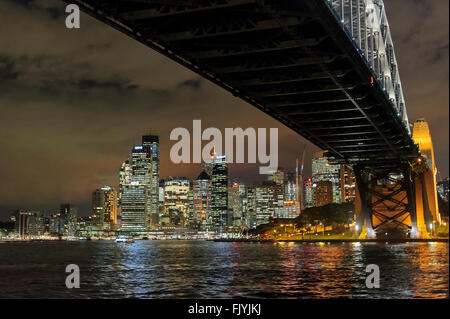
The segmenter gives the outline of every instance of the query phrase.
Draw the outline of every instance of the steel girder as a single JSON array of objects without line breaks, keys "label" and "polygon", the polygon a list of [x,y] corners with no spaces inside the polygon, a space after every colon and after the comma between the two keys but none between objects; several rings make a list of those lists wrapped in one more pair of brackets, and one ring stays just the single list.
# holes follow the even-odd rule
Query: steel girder
[{"label": "steel girder", "polygon": [[[396,169],[405,161],[410,161],[420,154],[410,135],[393,48],[382,0],[347,0],[343,1],[311,0],[165,0],[66,0],[78,4],[82,10],[172,59],[220,86],[283,123],[321,148],[327,150],[338,162]],[[370,46],[377,32],[381,36],[376,46]],[[393,71],[387,75],[388,67]]]}]

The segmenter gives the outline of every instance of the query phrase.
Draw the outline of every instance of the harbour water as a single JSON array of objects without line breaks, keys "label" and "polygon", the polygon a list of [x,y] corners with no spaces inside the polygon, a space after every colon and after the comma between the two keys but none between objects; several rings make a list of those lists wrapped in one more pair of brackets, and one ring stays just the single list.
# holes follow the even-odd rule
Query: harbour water
[{"label": "harbour water", "polygon": [[[0,298],[240,298],[443,298],[449,298],[449,270],[448,243],[400,243],[396,244],[372,243],[260,243],[166,240],[162,241],[149,240],[130,243],[117,243],[113,241],[90,241],[6,242],[0,243]],[[80,289],[68,289],[64,283],[67,275],[65,271],[67,264],[77,264],[80,269]],[[380,289],[366,289],[366,267],[370,264],[377,264],[380,270]]]}]

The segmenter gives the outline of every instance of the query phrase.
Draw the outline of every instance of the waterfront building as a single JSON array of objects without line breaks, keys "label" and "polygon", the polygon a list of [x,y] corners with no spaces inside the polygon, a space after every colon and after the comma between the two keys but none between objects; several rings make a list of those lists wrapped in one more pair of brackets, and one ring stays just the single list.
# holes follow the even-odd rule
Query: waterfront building
[{"label": "waterfront building", "polygon": [[342,203],[349,202],[355,202],[356,194],[356,178],[353,170],[350,166],[346,165],[341,165],[340,170],[340,179],[341,201]]},{"label": "waterfront building", "polygon": [[288,201],[284,201],[283,213],[282,216],[279,217],[283,218],[294,218],[298,216],[297,213],[297,207],[295,203],[295,201],[290,200]]},{"label": "waterfront building", "polygon": [[[332,186],[332,203],[341,203],[342,195],[341,196],[340,175],[340,165],[330,163],[331,158],[326,157],[326,152],[322,151],[315,154],[315,155],[312,161],[312,182],[317,185],[321,181],[330,181]],[[314,206],[319,206],[317,202]],[[316,194],[314,197],[317,198]],[[326,184],[322,184],[322,186]]]},{"label": "waterfront building", "polygon": [[243,227],[248,228],[247,219],[247,215],[246,217],[247,211],[247,188],[244,184],[240,183],[241,184],[238,184],[239,193],[240,207],[240,211],[241,217],[240,226]]},{"label": "waterfront building", "polygon": [[256,187],[249,187],[248,189],[247,187],[246,198],[246,203],[245,222],[248,228],[252,229],[256,228]]},{"label": "waterfront building", "polygon": [[96,221],[91,216],[87,217],[79,217],[78,220],[77,224],[78,224],[76,235],[80,237],[102,237],[106,234],[105,233],[102,227],[98,225]]},{"label": "waterfront building", "polygon": [[231,226],[238,227],[242,226],[243,210],[241,197],[240,188],[238,183],[232,183],[228,188],[228,203],[229,213],[227,225]]},{"label": "waterfront building", "polygon": [[149,154],[150,162],[150,173],[148,192],[149,192],[150,204],[149,212],[150,216],[150,226],[152,230],[158,227],[159,219],[159,178],[160,170],[159,155],[160,151],[159,142],[159,137],[154,135],[146,135],[142,137],[142,145],[145,151]]},{"label": "waterfront building", "polygon": [[211,221],[214,232],[221,232],[223,228],[227,226],[228,214],[228,169],[227,165],[226,156],[214,156],[212,163],[211,188]]},{"label": "waterfront building", "polygon": [[164,209],[166,216],[168,213],[170,220],[170,224],[174,226],[179,226],[184,227],[188,216],[189,210],[189,200],[190,182],[187,178],[183,177],[170,177],[164,181]]},{"label": "waterfront building", "polygon": [[92,194],[92,217],[95,223],[100,229],[108,231],[116,229],[117,221],[117,193],[113,187],[109,186],[105,186],[95,190]]},{"label": "waterfront building", "polygon": [[58,212],[50,215],[49,227],[49,231],[51,235],[53,235],[62,236],[64,233],[64,222],[60,212]]},{"label": "waterfront building", "polygon": [[277,218],[283,216],[284,206],[284,190],[282,185],[279,185],[274,182],[263,182],[255,187],[255,213],[256,221],[255,226],[268,223],[271,218]]},{"label": "waterfront building", "polygon": [[288,172],[285,176],[284,182],[284,186],[285,192],[284,190],[285,201],[296,201],[296,195],[297,191],[296,186],[296,176],[295,172]]},{"label": "waterfront building", "polygon": [[20,211],[15,212],[15,234],[23,238],[31,236],[39,236],[44,235],[45,231],[45,217],[42,213],[35,211],[20,210]]},{"label": "waterfront building", "polygon": [[131,163],[131,159],[130,158],[125,161],[122,164],[120,168],[119,177],[119,185],[118,200],[117,221],[117,227],[120,228],[121,226],[121,211],[122,209],[121,200],[123,192],[123,186],[131,184],[132,180],[133,172]]},{"label": "waterfront building", "polygon": [[207,231],[211,230],[212,225],[211,212],[211,178],[204,169],[199,175],[193,182],[193,214],[191,222],[192,227],[202,231]]},{"label": "waterfront building", "polygon": [[60,235],[70,236],[74,236],[76,231],[77,226],[77,222],[78,212],[77,206],[74,205],[69,203],[66,203],[61,205],[60,210],[60,217],[62,225],[62,232]]},{"label": "waterfront building", "polygon": [[122,217],[121,232],[136,234],[148,231],[148,211],[149,207],[148,202],[148,193],[146,184],[135,181],[127,185],[123,185],[122,191],[123,191],[121,198],[122,212],[121,211]]},{"label": "waterfront building", "polygon": [[309,178],[305,180],[304,185],[304,197],[303,208],[307,208],[314,207],[314,189],[316,185],[313,183],[312,178]]},{"label": "waterfront building", "polygon": [[329,181],[322,180],[315,183],[314,194],[314,202],[316,207],[324,206],[326,205],[334,202],[334,198],[333,197],[334,193],[333,182]]},{"label": "waterfront building", "polygon": [[[123,213],[123,197],[126,186],[134,184],[144,185],[147,191],[146,198],[145,228],[148,230],[156,228],[159,222],[159,198],[160,194],[159,181],[159,136],[147,135],[142,137],[142,144],[133,146],[130,158],[122,164],[120,172],[119,189],[119,211],[121,216]],[[139,224],[141,222],[135,222]]]}]

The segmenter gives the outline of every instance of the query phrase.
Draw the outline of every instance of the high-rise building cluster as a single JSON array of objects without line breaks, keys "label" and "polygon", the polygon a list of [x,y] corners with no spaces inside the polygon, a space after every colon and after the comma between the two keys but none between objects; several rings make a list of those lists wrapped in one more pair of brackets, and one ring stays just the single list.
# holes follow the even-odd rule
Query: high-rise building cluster
[{"label": "high-rise building cluster", "polygon": [[13,223],[14,221],[15,229],[15,234],[20,237],[37,237],[46,235],[61,236],[75,236],[78,229],[78,216],[77,207],[71,204],[62,204],[58,213],[47,214],[37,211],[20,210],[13,213],[10,218]]},{"label": "high-rise building cluster", "polygon": [[304,186],[304,196],[303,207],[323,206],[330,203],[335,203],[354,202],[356,195],[356,179],[352,168],[347,165],[337,164],[333,163],[333,158],[327,157],[326,151],[315,153],[312,163],[312,177],[306,180]]},{"label": "high-rise building cluster", "polygon": [[16,233],[21,236],[46,234],[62,236],[105,236],[121,234],[142,235],[166,229],[182,229],[208,233],[240,232],[268,223],[275,218],[296,218],[302,209],[334,203],[355,201],[355,178],[351,167],[333,164],[333,159],[327,157],[325,152],[316,153],[312,161],[312,177],[304,179],[295,172],[286,171],[282,167],[267,176],[267,180],[251,185],[246,185],[238,181],[230,181],[226,156],[213,155],[208,162],[202,164],[201,170],[194,180],[177,176],[160,179],[159,142],[158,136],[146,135],[139,144],[133,146],[129,155],[120,166],[118,180],[118,188],[111,186],[104,186],[92,191],[91,216],[77,218],[77,208],[71,204],[62,204],[59,212],[46,217],[39,212],[19,211],[13,217],[16,223]]}]

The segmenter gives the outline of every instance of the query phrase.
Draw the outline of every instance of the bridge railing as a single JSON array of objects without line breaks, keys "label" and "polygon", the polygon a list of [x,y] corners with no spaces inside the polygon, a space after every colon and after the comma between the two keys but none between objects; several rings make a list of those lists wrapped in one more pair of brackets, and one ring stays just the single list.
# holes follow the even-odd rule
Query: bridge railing
[{"label": "bridge railing", "polygon": [[375,79],[383,88],[409,133],[410,129],[406,109],[398,67],[388,21],[383,0],[324,0],[333,11],[347,33],[353,40],[358,50],[373,71]]}]

